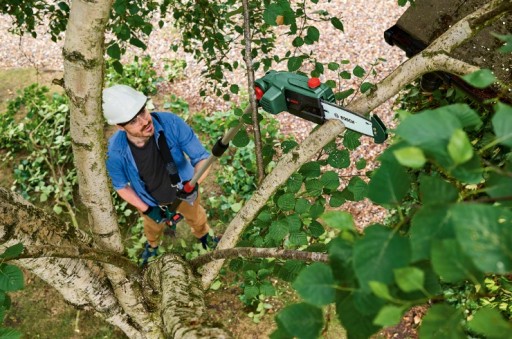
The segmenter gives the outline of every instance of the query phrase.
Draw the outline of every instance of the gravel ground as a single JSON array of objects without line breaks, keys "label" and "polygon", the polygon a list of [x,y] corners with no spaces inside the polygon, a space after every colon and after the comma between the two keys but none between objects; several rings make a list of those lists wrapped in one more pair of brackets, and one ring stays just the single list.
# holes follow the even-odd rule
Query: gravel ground
[{"label": "gravel ground", "polygon": [[[405,9],[398,6],[396,0],[378,0],[371,2],[351,0],[332,0],[331,3],[317,5],[313,10],[324,9],[335,15],[343,21],[345,29],[344,33],[334,29],[330,24],[317,25],[321,32],[321,39],[314,48],[320,61],[331,61],[350,60],[350,70],[357,64],[368,70],[378,57],[387,60],[374,67],[377,77],[367,79],[372,82],[376,82],[386,76],[407,58],[400,49],[386,45],[383,36],[384,31],[395,23]],[[7,16],[0,16],[0,31],[1,35],[0,54],[0,69],[24,67],[35,67],[41,71],[59,70],[63,68],[61,54],[62,41],[56,44],[41,32],[36,40],[28,36],[21,38],[8,33],[11,21]],[[190,56],[182,52],[173,52],[168,49],[174,40],[179,38],[179,33],[169,25],[153,33],[148,44],[148,53],[161,71],[165,59],[185,59],[188,65],[185,71],[186,80],[164,85],[161,89],[170,91],[188,101],[192,112],[200,110],[214,111],[223,109],[231,105],[215,97],[201,98],[198,94],[199,82],[190,79],[198,79],[201,67]],[[353,213],[358,226],[363,227],[384,217],[383,209],[371,205],[366,201],[345,204],[343,208]],[[281,131],[294,135],[300,141],[306,137],[314,125],[302,119],[284,113],[277,116],[283,126]],[[361,146],[352,155],[354,160],[365,158],[369,164],[365,170],[372,169],[375,165],[375,159],[382,151],[384,146],[373,144],[370,138],[363,137]],[[388,126],[393,126],[392,102],[388,102],[374,111]],[[247,82],[244,74],[241,72],[229,75],[229,79],[243,87]],[[339,172],[346,185],[352,175],[358,172],[354,167]],[[283,55],[285,49],[291,46],[291,41],[282,36],[283,41],[276,51],[277,55]],[[356,86],[358,81],[350,81],[343,86]],[[234,50],[229,57],[238,58],[239,52]],[[279,70],[287,67],[283,65],[275,68]],[[141,51],[130,51],[132,55]],[[256,77],[262,76],[261,71]]]}]

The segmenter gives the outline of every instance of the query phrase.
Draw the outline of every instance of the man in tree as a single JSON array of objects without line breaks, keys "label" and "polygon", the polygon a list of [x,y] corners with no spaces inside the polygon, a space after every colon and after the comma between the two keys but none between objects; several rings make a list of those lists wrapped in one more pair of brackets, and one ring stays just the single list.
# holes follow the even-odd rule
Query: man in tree
[{"label": "man in tree", "polygon": [[[166,225],[174,228],[177,217],[184,217],[194,236],[199,239],[205,249],[213,247],[217,239],[209,234],[210,229],[205,211],[200,202],[197,183],[192,193],[185,193],[183,187],[201,167],[209,155],[192,130],[182,119],[171,113],[158,112],[150,113],[146,107],[147,97],[142,93],[126,85],[116,85],[103,90],[103,109],[104,115],[110,125],[117,125],[119,129],[109,140],[106,164],[114,188],[123,199],[138,209],[143,217],[144,231],[147,241],[142,256],[142,264],[146,264],[148,259],[158,254],[158,246]],[[199,184],[207,175],[207,170],[198,181]]]}]

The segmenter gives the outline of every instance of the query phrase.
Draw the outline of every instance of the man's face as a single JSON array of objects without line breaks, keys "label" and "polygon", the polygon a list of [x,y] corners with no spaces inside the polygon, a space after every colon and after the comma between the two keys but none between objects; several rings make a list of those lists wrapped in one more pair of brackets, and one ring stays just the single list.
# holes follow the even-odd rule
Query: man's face
[{"label": "man's face", "polygon": [[119,126],[124,130],[130,135],[134,137],[144,138],[153,136],[154,132],[154,128],[151,116],[148,110],[144,106],[135,117],[128,122]]}]

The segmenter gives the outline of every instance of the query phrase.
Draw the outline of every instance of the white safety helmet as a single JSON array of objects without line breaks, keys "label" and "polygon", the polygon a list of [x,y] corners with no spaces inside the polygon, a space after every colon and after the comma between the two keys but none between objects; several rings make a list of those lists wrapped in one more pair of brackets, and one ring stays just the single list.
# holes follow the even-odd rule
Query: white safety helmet
[{"label": "white safety helmet", "polygon": [[108,124],[113,125],[129,122],[137,114],[147,101],[147,97],[142,93],[126,85],[115,85],[103,90],[103,112]]}]

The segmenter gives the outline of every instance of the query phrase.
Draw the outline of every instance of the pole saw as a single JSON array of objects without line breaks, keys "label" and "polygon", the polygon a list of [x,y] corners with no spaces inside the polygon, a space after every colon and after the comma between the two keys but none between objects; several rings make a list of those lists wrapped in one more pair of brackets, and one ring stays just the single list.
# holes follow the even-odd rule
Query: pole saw
[{"label": "pole saw", "polygon": [[[375,115],[371,115],[369,119],[361,115],[336,105],[334,93],[330,87],[323,83],[317,78],[309,78],[303,75],[287,72],[269,71],[262,78],[255,80],[255,92],[258,105],[267,112],[275,115],[285,111],[318,124],[322,124],[329,120],[340,120],[346,128],[374,138],[375,143],[383,143],[387,138],[386,128],[382,121]],[[243,126],[242,120],[239,123],[230,129],[212,148],[212,155],[208,158],[206,163],[198,170],[190,181],[185,183],[183,189],[184,193],[193,193],[198,180],[212,164],[219,157],[228,149],[229,143]],[[250,113],[250,106],[243,112]]]}]

